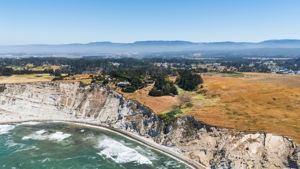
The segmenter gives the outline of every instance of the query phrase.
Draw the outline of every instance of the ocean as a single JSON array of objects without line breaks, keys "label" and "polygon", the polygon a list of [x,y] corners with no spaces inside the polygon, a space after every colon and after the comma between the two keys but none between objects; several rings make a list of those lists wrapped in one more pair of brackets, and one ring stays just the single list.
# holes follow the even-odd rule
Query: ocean
[{"label": "ocean", "polygon": [[43,123],[29,122],[13,125],[0,125],[0,168],[3,169],[152,169],[156,168],[161,169],[185,169],[189,168],[187,165],[155,150],[117,134],[106,130],[68,123],[57,123],[59,122]]}]

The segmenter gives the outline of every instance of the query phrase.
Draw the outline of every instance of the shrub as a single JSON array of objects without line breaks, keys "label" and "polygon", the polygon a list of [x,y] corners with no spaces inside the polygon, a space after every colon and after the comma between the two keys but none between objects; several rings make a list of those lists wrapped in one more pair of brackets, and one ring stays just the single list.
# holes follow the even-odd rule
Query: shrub
[{"label": "shrub", "polygon": [[122,88],[122,92],[133,93],[136,89],[136,88],[132,86],[128,86],[124,88]]},{"label": "shrub", "polygon": [[104,85],[108,84],[109,82],[109,80],[105,78],[102,83]]},{"label": "shrub", "polygon": [[154,87],[150,90],[149,95],[152,96],[162,96],[163,94],[161,90],[159,90],[155,87]]},{"label": "shrub", "polygon": [[169,112],[159,115],[160,118],[166,122],[174,121],[177,117],[176,116],[176,115],[184,113],[179,109],[174,109],[176,110],[173,110]]},{"label": "shrub", "polygon": [[60,76],[53,78],[52,81],[63,80],[65,78],[63,76]]}]

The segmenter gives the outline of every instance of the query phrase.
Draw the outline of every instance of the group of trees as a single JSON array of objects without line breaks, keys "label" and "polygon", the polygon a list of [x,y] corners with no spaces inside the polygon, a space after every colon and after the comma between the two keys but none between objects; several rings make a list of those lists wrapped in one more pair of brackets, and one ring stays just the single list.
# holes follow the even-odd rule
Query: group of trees
[{"label": "group of trees", "polygon": [[122,89],[123,92],[127,92],[131,93],[139,89],[141,89],[145,87],[146,85],[140,78],[134,77],[129,79],[128,80],[130,84],[130,85]]},{"label": "group of trees", "polygon": [[176,88],[173,82],[168,80],[163,76],[156,77],[154,87],[150,90],[149,95],[151,96],[155,96],[172,95],[177,95],[178,93]]},{"label": "group of trees", "polygon": [[[204,82],[203,81],[203,80],[199,74],[196,74],[194,73],[190,70],[179,71],[179,76],[176,80],[176,84],[181,88],[185,90],[190,91],[197,89],[198,85]],[[155,82],[154,87],[150,90],[149,95],[152,96],[174,95],[175,95],[179,94],[178,93],[177,89],[172,81],[168,80],[163,76],[159,76],[155,78]]]},{"label": "group of trees", "polygon": [[137,72],[123,69],[117,69],[110,72],[110,76],[118,81],[126,81],[130,83],[130,85],[123,88],[122,89],[123,92],[128,92],[130,93],[142,88],[143,88],[147,85],[143,82],[144,76],[142,75],[137,73],[138,71]]},{"label": "group of trees", "polygon": [[[131,84],[121,89],[125,92],[133,92],[146,86],[144,81],[147,79],[155,79],[155,84],[153,89],[149,93],[149,95],[157,96],[166,95],[177,95],[177,90],[173,83],[164,77],[178,75],[178,70],[185,69],[189,69],[189,71],[185,71],[179,72],[179,77],[176,82],[178,86],[186,90],[194,90],[198,84],[202,82],[202,80],[199,75],[191,73],[190,69],[185,66],[203,62],[198,60],[179,58],[167,59],[169,58],[145,58],[141,59],[127,58],[82,58],[78,59],[62,58],[22,58],[18,59],[14,58],[0,58],[0,75],[22,74],[39,73],[49,73],[55,76],[58,80],[62,78],[59,74],[83,74],[87,73],[92,74],[100,74],[104,76],[109,76],[117,82],[127,81]],[[56,65],[61,67],[57,70],[47,69],[40,71],[34,71],[25,68],[27,64],[32,64],[36,66],[51,65]],[[155,63],[168,63],[168,66],[155,66]],[[8,67],[13,66],[20,67],[24,67],[24,69],[16,70]],[[94,78],[93,82],[106,80],[104,79],[100,79]],[[179,68],[173,66],[179,66]],[[196,70],[193,70],[194,73]]]},{"label": "group of trees", "polygon": [[[61,66],[60,73],[73,73],[77,74],[86,73],[95,73],[108,74],[116,69],[120,70],[124,70],[131,74],[140,75],[147,75],[153,77],[160,74],[165,76],[170,75],[175,75],[179,69],[193,69],[194,72],[202,73],[203,72],[212,71],[205,68],[195,68],[194,65],[205,64],[209,64],[218,63],[222,66],[229,67],[233,67],[242,72],[271,72],[267,65],[262,63],[266,60],[256,59],[251,59],[239,57],[223,57],[202,59],[177,57],[161,57],[160,55],[155,58],[153,53],[149,58],[109,58],[94,56],[96,57],[70,58],[49,57],[9,58],[0,58],[0,67],[5,67],[14,65],[17,66],[23,66],[27,64],[34,64],[35,66],[52,65],[57,65]],[[289,69],[296,70],[300,69],[300,58],[282,59],[269,59],[279,66]],[[13,74],[37,73],[29,70],[14,70]],[[7,70],[0,69],[0,74],[8,74]],[[156,63],[164,63],[164,66],[155,66]]]},{"label": "group of trees", "polygon": [[198,85],[204,82],[203,81],[203,80],[199,74],[195,74],[188,70],[184,70],[184,71],[179,72],[179,76],[176,80],[176,84],[181,88],[185,90],[190,91],[197,89]]},{"label": "group of trees", "polygon": [[221,66],[232,67],[237,68],[235,69],[239,71],[237,72],[269,72],[272,70],[267,66],[269,65],[262,64],[262,60],[258,59],[254,59],[240,58],[225,58],[221,60],[218,61],[221,63]]},{"label": "group of trees", "polygon": [[11,68],[7,67],[0,67],[0,75],[5,76],[9,76],[15,74],[29,74],[44,73],[48,73],[53,74],[56,72],[52,69],[48,69],[36,71],[25,69],[19,70],[15,70]]},{"label": "group of trees", "polygon": [[8,76],[14,73],[14,70],[12,68],[0,67],[0,75],[7,76]]}]

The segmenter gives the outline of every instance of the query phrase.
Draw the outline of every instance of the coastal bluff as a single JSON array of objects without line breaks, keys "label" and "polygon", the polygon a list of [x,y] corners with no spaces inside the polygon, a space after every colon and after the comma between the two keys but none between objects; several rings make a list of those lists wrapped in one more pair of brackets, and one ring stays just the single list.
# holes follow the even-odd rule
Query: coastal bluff
[{"label": "coastal bluff", "polygon": [[147,140],[151,140],[165,147],[171,151],[175,151],[192,160],[209,168],[258,168],[300,168],[300,149],[289,137],[275,135],[267,133],[250,133],[207,125],[190,117],[180,117],[171,121],[165,121],[161,119],[150,109],[135,101],[126,99],[120,94],[112,90],[108,87],[95,84],[89,85],[84,85],[79,82],[37,82],[33,83],[11,84],[0,84],[0,123],[27,120],[60,120],[64,121],[73,120],[79,120],[83,122],[91,122],[126,131],[137,135]]}]

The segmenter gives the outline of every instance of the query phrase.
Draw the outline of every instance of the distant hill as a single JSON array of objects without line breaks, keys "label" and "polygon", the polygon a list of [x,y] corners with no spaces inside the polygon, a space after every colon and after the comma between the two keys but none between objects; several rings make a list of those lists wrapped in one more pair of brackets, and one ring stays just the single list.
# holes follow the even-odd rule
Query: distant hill
[{"label": "distant hill", "polygon": [[139,56],[147,53],[168,52],[189,52],[194,51],[202,53],[218,53],[219,55],[226,54],[226,56],[231,55],[236,55],[247,56],[251,54],[266,56],[271,56],[282,55],[287,56],[300,57],[300,40],[296,39],[284,39],[280,40],[268,40],[260,42],[233,42],[229,41],[221,42],[194,42],[175,40],[177,41],[166,41],[162,40],[152,41],[138,41],[131,43],[115,43],[106,41],[102,42],[94,42],[83,44],[79,43],[65,44],[53,44],[55,45],[47,44],[21,45],[9,46],[0,46],[0,54],[17,54],[17,53],[37,55],[75,55],[79,56],[90,55],[96,56],[105,54],[111,56],[117,55],[124,56],[122,55],[131,56]]},{"label": "distant hill", "polygon": [[300,45],[300,40],[296,39],[283,39],[279,40],[268,40],[260,42],[260,44],[276,44],[281,45],[292,44],[290,45],[295,44]]},{"label": "distant hill", "polygon": [[132,44],[139,45],[192,45],[197,44],[197,43],[186,41],[137,41]]}]

